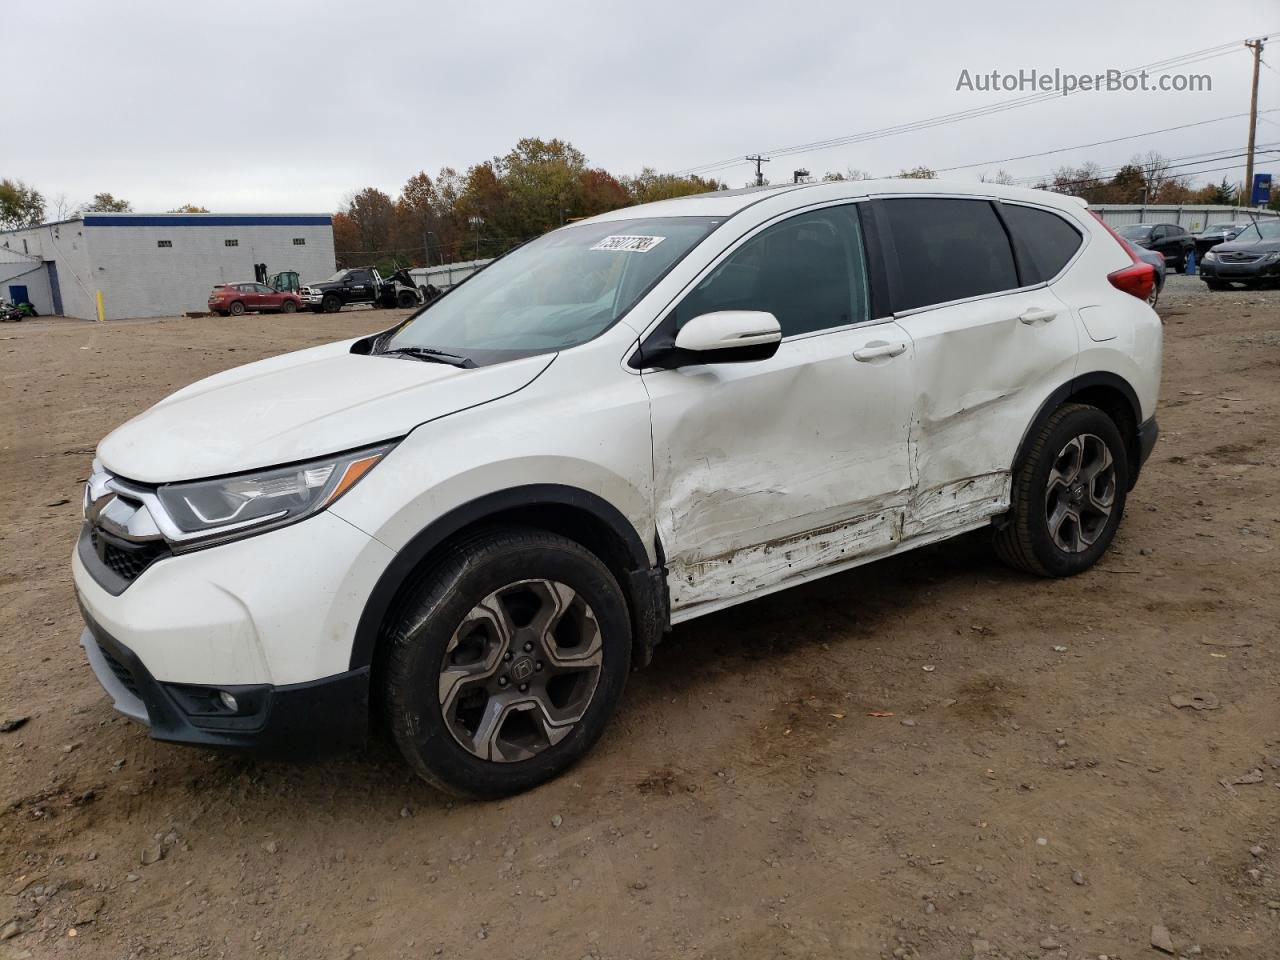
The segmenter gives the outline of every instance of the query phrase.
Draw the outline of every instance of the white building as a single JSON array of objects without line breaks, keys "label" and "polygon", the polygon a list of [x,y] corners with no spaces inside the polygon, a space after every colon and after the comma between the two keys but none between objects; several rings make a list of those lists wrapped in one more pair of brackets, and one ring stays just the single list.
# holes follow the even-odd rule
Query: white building
[{"label": "white building", "polygon": [[11,300],[26,298],[40,313],[97,319],[96,297],[101,292],[105,319],[169,316],[207,309],[208,293],[216,283],[254,280],[254,264],[265,263],[270,274],[297,270],[303,283],[325,279],[336,270],[331,216],[327,214],[176,214],[93,213],[74,219],[0,233],[0,294]]}]

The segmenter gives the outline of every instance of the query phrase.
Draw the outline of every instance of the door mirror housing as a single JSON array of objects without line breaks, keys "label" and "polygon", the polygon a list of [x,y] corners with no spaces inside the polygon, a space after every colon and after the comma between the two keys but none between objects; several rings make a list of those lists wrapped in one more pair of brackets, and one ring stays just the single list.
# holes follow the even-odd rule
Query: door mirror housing
[{"label": "door mirror housing", "polygon": [[780,325],[773,314],[765,311],[748,311],[732,310],[702,314],[690,320],[679,329],[674,342],[674,351],[683,364],[698,363],[746,362],[767,359],[775,354],[782,339]]}]

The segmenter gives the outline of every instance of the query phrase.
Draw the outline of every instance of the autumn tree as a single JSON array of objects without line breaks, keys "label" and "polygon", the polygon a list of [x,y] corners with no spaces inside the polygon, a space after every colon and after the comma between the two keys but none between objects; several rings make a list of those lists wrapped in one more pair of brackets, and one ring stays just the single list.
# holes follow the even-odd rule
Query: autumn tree
[{"label": "autumn tree", "polygon": [[194,204],[186,203],[168,212],[173,213],[210,213],[208,209]]},{"label": "autumn tree", "polygon": [[45,203],[43,197],[39,191],[20,180],[6,179],[0,180],[0,228],[11,229],[37,225],[43,221]]},{"label": "autumn tree", "polygon": [[639,174],[633,177],[622,177],[621,183],[629,195],[633,203],[645,203],[725,189],[725,185],[713,179],[707,179],[694,175],[680,177],[673,174],[661,174],[653,167],[644,167]]},{"label": "autumn tree", "polygon": [[110,192],[94,194],[93,200],[79,208],[79,213],[133,212],[132,206],[127,200],[115,198]]},{"label": "autumn tree", "polygon": [[395,215],[395,205],[387,193],[372,187],[368,187],[349,197],[345,213],[352,221],[359,239],[359,249],[368,255],[392,249],[392,233]]},{"label": "autumn tree", "polygon": [[900,170],[897,178],[910,179],[937,179],[937,174],[933,169],[923,165],[920,165],[908,170]]},{"label": "autumn tree", "polygon": [[845,171],[841,172],[828,172],[824,174],[822,180],[826,182],[857,181],[875,179],[872,174],[864,170],[853,167],[847,167]]}]

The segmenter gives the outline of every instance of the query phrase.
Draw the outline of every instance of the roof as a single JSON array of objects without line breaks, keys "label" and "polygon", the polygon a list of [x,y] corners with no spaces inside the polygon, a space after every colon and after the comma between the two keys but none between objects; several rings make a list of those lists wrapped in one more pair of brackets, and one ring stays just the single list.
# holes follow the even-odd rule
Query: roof
[{"label": "roof", "polygon": [[83,222],[85,226],[98,227],[153,226],[169,227],[180,226],[247,226],[262,225],[297,226],[301,225],[328,226],[332,224],[332,214],[326,213],[140,213],[134,212],[116,213],[102,212],[1,231],[0,236],[60,225]]},{"label": "roof", "polygon": [[1084,201],[1067,195],[988,183],[931,179],[894,178],[877,180],[829,181],[708,192],[615,210],[581,222],[603,222],[641,217],[730,216],[758,202],[791,193],[804,193],[793,198],[796,206],[838,199],[885,195],[936,194],[967,195],[1029,201],[1056,206],[1085,206]]}]

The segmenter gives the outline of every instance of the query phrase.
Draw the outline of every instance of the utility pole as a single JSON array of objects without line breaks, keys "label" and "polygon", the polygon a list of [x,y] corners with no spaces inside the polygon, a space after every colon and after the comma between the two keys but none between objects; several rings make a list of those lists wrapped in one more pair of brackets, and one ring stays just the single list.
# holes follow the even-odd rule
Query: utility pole
[{"label": "utility pole", "polygon": [[749,162],[755,163],[756,169],[756,186],[764,186],[764,181],[762,170],[762,164],[766,162],[771,162],[769,158],[764,158],[758,154],[754,156],[747,156],[745,159]]},{"label": "utility pole", "polygon": [[1252,206],[1252,201],[1258,92],[1260,62],[1265,39],[1261,38],[1253,41],[1246,42],[1245,46],[1253,52],[1253,67],[1247,154],[1246,174],[1244,188],[1245,195],[1248,199],[1245,205]]}]

